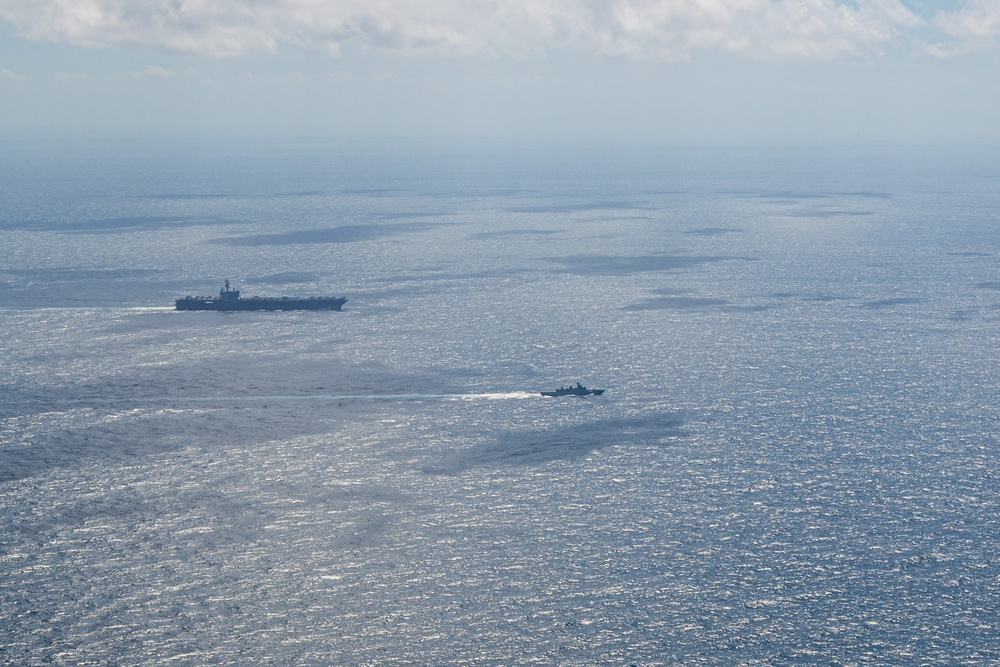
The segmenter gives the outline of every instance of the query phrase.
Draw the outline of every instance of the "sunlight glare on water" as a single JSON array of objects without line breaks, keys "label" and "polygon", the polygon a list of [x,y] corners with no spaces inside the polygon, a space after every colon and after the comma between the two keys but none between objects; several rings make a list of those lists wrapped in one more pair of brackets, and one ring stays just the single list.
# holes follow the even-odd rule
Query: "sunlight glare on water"
[{"label": "sunlight glare on water", "polygon": [[[986,150],[809,150],[640,150],[626,154],[473,154],[428,147],[398,154],[376,147],[302,146],[300,152],[221,144],[190,158],[181,148],[143,157],[110,150],[87,176],[54,163],[4,164],[0,192],[18,192],[0,216],[0,657],[4,664],[225,665],[986,664],[1000,660],[997,632],[998,385],[997,156]],[[174,312],[173,299],[216,292],[227,277],[247,295],[346,295],[344,312]],[[602,396],[543,398],[539,392],[578,382],[607,391]],[[49,173],[51,187],[30,197],[31,168]],[[134,168],[156,158],[157,170]]]}]

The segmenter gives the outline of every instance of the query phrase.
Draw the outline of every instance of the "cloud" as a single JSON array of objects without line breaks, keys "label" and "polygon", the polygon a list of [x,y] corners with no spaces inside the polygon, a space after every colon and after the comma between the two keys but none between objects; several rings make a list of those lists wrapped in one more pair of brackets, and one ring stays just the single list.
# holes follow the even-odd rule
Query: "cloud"
[{"label": "cloud", "polygon": [[789,57],[826,60],[843,57],[867,57],[881,55],[884,46],[896,39],[902,30],[920,24],[920,19],[896,0],[862,0],[855,6],[829,0],[738,0],[727,2],[651,0],[614,3],[614,20],[603,22],[601,40],[607,53],[637,57],[657,57],[664,60],[682,60],[699,50],[741,53],[768,58]]},{"label": "cloud", "polygon": [[171,79],[176,77],[177,75],[175,71],[170,69],[151,65],[140,71],[134,71],[129,73],[129,76],[136,79]]},{"label": "cloud", "polygon": [[25,77],[5,68],[0,68],[0,80],[6,79],[9,80],[23,81],[27,79]]},{"label": "cloud", "polygon": [[951,12],[940,12],[933,19],[934,24],[949,40],[929,45],[926,50],[931,55],[943,58],[978,50],[995,48],[1000,42],[1000,0],[971,0],[958,10]]},{"label": "cloud", "polygon": [[285,0],[268,0],[258,3],[223,0],[219,2],[204,2],[191,0],[0,0],[0,18],[9,22],[29,39],[87,46],[133,45],[178,52],[217,56],[241,54],[264,50],[275,50],[275,40],[270,34],[278,28],[265,16],[254,14],[254,6],[279,8],[288,4]]},{"label": "cloud", "polygon": [[696,52],[708,50],[770,58],[824,59],[877,56],[906,30],[923,22],[897,0],[575,0],[251,0],[0,0],[0,16],[30,39],[88,46],[127,45],[210,56],[226,56],[276,52],[284,43],[336,53],[346,44],[395,53],[524,58],[558,49],[627,58],[675,61],[690,59]]}]

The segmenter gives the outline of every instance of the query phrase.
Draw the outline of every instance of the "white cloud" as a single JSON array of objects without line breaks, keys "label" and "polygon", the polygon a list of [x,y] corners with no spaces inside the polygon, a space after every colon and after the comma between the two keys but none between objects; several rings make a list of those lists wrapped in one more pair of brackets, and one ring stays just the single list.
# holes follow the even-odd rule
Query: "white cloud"
[{"label": "white cloud", "polygon": [[26,80],[26,77],[25,77],[5,68],[0,68],[0,79],[4,79],[22,81]]},{"label": "white cloud", "polygon": [[954,12],[941,12],[935,16],[933,22],[949,39],[929,46],[927,50],[930,54],[939,57],[947,57],[977,50],[995,48],[1000,42],[1000,0],[971,0]]},{"label": "white cloud", "polygon": [[176,72],[170,69],[151,65],[140,71],[129,72],[129,76],[136,79],[171,79],[177,76]]},{"label": "white cloud", "polygon": [[212,56],[226,56],[275,51],[285,43],[337,53],[348,42],[369,49],[403,53],[524,57],[558,49],[666,61],[684,60],[701,50],[743,53],[759,57],[822,59],[875,56],[907,29],[922,21],[897,0],[583,0],[275,0],[0,0],[0,16],[30,39],[94,46],[121,44]]},{"label": "white cloud", "polygon": [[668,60],[684,59],[694,52],[707,49],[726,52],[738,52],[763,57],[788,57],[823,59],[881,55],[884,45],[895,39],[902,29],[919,24],[920,19],[895,0],[870,0],[861,2],[855,7],[829,0],[733,0],[728,2],[655,0],[646,2],[617,2],[613,6],[615,20],[604,23],[601,41],[609,52],[637,57],[656,56]]}]

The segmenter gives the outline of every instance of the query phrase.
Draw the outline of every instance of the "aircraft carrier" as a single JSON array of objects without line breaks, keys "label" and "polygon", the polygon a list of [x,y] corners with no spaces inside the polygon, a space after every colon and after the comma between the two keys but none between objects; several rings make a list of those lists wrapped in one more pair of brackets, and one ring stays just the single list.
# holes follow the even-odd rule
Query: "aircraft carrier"
[{"label": "aircraft carrier", "polygon": [[228,278],[217,296],[189,296],[175,300],[176,310],[225,311],[251,311],[266,310],[273,311],[296,310],[333,310],[340,311],[347,300],[345,297],[255,297],[241,298],[240,291],[230,287]]}]

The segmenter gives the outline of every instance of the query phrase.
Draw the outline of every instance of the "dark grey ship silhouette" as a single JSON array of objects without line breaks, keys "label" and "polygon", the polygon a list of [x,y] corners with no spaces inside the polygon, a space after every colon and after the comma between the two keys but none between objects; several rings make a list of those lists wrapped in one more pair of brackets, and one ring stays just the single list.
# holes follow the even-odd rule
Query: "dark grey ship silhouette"
[{"label": "dark grey ship silhouette", "polygon": [[333,310],[340,311],[347,299],[344,297],[257,297],[241,298],[239,290],[232,289],[228,278],[217,296],[188,296],[175,301],[176,310],[238,311],[277,310]]},{"label": "dark grey ship silhouette", "polygon": [[561,387],[557,390],[540,392],[542,396],[549,397],[574,396],[582,396],[593,395],[598,396],[604,393],[605,389],[590,389],[577,382],[576,386],[567,387]]}]

